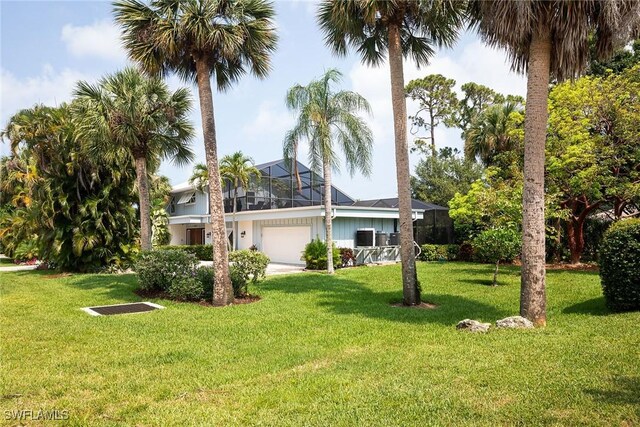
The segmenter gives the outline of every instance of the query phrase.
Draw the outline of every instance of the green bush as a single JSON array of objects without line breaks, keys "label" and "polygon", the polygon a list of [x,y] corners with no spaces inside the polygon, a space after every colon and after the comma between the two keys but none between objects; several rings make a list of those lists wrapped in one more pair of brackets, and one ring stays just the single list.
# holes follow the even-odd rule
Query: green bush
[{"label": "green bush", "polygon": [[38,258],[38,243],[36,239],[31,239],[25,240],[19,243],[16,248],[13,255],[13,260],[21,262],[31,261]]},{"label": "green bush", "polygon": [[[316,237],[317,238],[308,243],[305,247],[303,258],[306,264],[306,268],[310,270],[323,270],[327,269],[327,246],[325,242]],[[334,247],[332,252],[333,254],[333,263],[336,268],[341,265],[341,260],[340,251]]]},{"label": "green bush", "polygon": [[194,277],[198,265],[198,261],[195,256],[184,251],[170,249],[172,250],[154,250],[141,253],[135,264],[135,270],[138,275],[138,279],[139,285],[142,290],[153,291],[168,291],[174,279],[179,278]]},{"label": "green bush", "polygon": [[167,290],[167,294],[173,299],[181,301],[197,301],[202,299],[204,295],[204,289],[203,284],[197,277],[189,276],[184,277],[177,277],[172,281]]},{"label": "green bush", "polygon": [[426,244],[421,246],[421,252],[418,258],[423,261],[456,261],[458,257],[459,245],[446,245]]},{"label": "green bush", "polygon": [[239,250],[229,253],[230,269],[230,275],[234,291],[234,296],[239,297],[248,294],[248,285],[250,282],[255,284],[259,280],[265,277],[266,273],[266,269],[270,261],[266,255],[258,251],[250,250]]},{"label": "green bush", "polygon": [[520,233],[510,229],[490,229],[482,232],[473,241],[474,252],[477,260],[481,262],[493,263],[495,266],[493,281],[494,287],[497,283],[497,275],[500,261],[505,261],[509,262],[514,260],[520,253],[522,244]]},{"label": "green bush", "polygon": [[640,310],[640,219],[627,219],[615,223],[605,232],[600,249],[600,277],[606,304],[612,311],[623,311]]},{"label": "green bush", "polygon": [[205,245],[176,245],[158,246],[156,250],[181,250],[194,255],[198,260],[207,261],[213,261],[213,248],[211,244]]},{"label": "green bush", "polygon": [[458,253],[456,259],[459,261],[468,262],[473,260],[474,254],[474,250],[472,244],[469,242],[464,242],[458,246]]},{"label": "green bush", "polygon": [[202,285],[203,291],[202,298],[207,300],[211,300],[213,296],[214,276],[214,271],[213,267],[205,266],[200,266],[196,271],[196,277]]}]

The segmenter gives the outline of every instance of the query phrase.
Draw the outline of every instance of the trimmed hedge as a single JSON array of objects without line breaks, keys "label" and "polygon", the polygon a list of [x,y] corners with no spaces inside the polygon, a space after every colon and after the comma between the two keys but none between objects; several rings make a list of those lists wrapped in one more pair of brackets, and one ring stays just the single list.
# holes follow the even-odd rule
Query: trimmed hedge
[{"label": "trimmed hedge", "polygon": [[600,277],[606,304],[612,311],[625,311],[640,310],[640,219],[627,219],[615,223],[605,232],[600,249]]},{"label": "trimmed hedge", "polygon": [[207,244],[205,245],[173,245],[159,246],[154,249],[157,250],[181,250],[194,255],[198,260],[205,261],[213,261],[213,248],[211,244]]},{"label": "trimmed hedge", "polygon": [[454,261],[458,260],[459,245],[452,244],[448,245],[425,244],[421,246],[421,253],[418,260],[425,261]]}]

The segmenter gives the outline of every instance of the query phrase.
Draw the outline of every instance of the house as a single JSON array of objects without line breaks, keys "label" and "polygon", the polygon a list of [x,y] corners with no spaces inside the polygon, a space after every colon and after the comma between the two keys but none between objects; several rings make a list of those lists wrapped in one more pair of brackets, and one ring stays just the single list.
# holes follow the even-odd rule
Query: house
[{"label": "house", "polygon": [[[253,180],[247,189],[240,188],[236,197],[237,243],[238,250],[255,247],[268,255],[273,262],[301,264],[301,254],[306,244],[316,237],[324,239],[324,219],[325,213],[323,204],[324,184],[323,178],[297,161],[298,179],[287,167],[283,159],[255,166],[262,172],[261,178]],[[332,184],[332,198],[333,238],[336,246],[355,248],[362,245],[375,246],[375,237],[357,242],[357,234],[360,229],[360,238],[367,233],[377,234],[378,246],[389,246],[389,240],[397,245],[397,234],[399,230],[397,200],[387,199],[357,201]],[[168,208],[171,245],[211,244],[212,233],[209,218],[208,194],[197,190],[192,186],[186,183],[173,187],[171,200]],[[229,236],[233,238],[233,228],[232,217],[234,188],[227,181],[223,187],[226,225]],[[414,201],[413,215],[415,221],[423,219],[426,206],[423,202]]]}]

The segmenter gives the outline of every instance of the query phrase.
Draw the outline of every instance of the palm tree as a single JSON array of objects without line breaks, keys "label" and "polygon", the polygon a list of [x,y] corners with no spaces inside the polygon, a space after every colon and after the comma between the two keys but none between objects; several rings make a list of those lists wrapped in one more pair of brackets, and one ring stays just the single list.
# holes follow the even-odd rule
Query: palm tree
[{"label": "palm tree", "polygon": [[404,305],[417,305],[421,303],[415,263],[409,163],[407,132],[407,118],[403,66],[403,57],[411,57],[417,65],[426,65],[435,52],[434,46],[451,46],[457,38],[459,29],[465,20],[466,2],[442,0],[419,1],[405,0],[352,0],[338,1],[324,0],[320,5],[318,15],[319,24],[325,35],[325,41],[336,53],[345,55],[349,46],[356,49],[361,55],[364,62],[370,65],[378,65],[383,63],[388,52],[394,125],[396,165],[400,218],[400,230]]},{"label": "palm tree", "polygon": [[514,137],[513,130],[512,114],[518,111],[516,104],[509,102],[502,105],[494,105],[489,107],[473,120],[469,128],[465,133],[465,154],[469,160],[478,159],[486,166],[493,165],[496,155],[514,149],[518,139]]},{"label": "palm tree", "polygon": [[199,163],[194,166],[192,174],[188,181],[190,185],[194,186],[195,189],[199,191],[204,192],[207,185],[208,185],[209,175],[207,165],[202,163]]},{"label": "palm tree", "polygon": [[579,75],[586,67],[590,58],[589,38],[592,34],[596,39],[596,50],[598,55],[603,56],[612,53],[616,40],[623,41],[631,39],[626,37],[630,30],[636,29],[640,12],[640,3],[636,0],[526,1],[470,0],[470,16],[482,39],[491,46],[504,48],[508,51],[514,70],[528,73],[527,94],[525,114],[522,271],[520,313],[541,327],[546,324],[545,259],[544,182],[545,145],[548,115],[547,108],[548,89],[551,78],[559,81]]},{"label": "palm tree", "polygon": [[343,153],[347,167],[352,176],[357,169],[365,175],[370,175],[373,140],[371,131],[362,118],[357,115],[361,110],[370,114],[370,106],[362,96],[352,91],[333,91],[331,85],[341,81],[342,75],[337,69],[329,69],[319,80],[314,80],[305,86],[295,85],[287,91],[286,102],[288,108],[298,113],[296,124],[286,135],[284,145],[284,158],[289,163],[296,163],[298,143],[302,138],[309,142],[309,160],[311,169],[317,172],[322,171],[324,182],[325,240],[327,246],[327,270],[330,275],[334,273],[333,259],[331,173],[339,168],[340,160],[336,151],[335,142]]},{"label": "palm tree", "polygon": [[116,20],[123,28],[123,40],[130,57],[148,73],[164,75],[175,71],[183,80],[197,83],[203,128],[206,161],[209,172],[210,215],[213,235],[214,284],[213,301],[214,305],[226,305],[233,302],[233,291],[229,275],[228,256],[223,200],[218,162],[213,100],[210,78],[214,77],[219,90],[227,89],[249,70],[253,75],[264,78],[270,70],[270,54],[275,50],[277,39],[273,20],[274,12],[272,4],[264,0],[153,0],[149,6],[135,0],[118,0],[114,3]]},{"label": "palm tree", "polygon": [[124,152],[131,156],[135,166],[140,215],[140,242],[143,250],[152,250],[151,204],[148,172],[156,169],[160,159],[170,159],[179,166],[188,162],[194,157],[188,142],[193,138],[194,130],[187,117],[191,107],[191,98],[188,89],[180,89],[173,93],[161,79],[146,77],[133,68],[128,68],[102,78],[96,86],[83,81],[78,82],[74,93],[78,100],[78,133],[92,143],[92,150],[104,156],[112,156]]},{"label": "palm tree", "polygon": [[233,206],[233,235],[232,250],[237,249],[237,225],[236,221],[237,203],[237,193],[240,186],[246,191],[249,186],[250,180],[252,176],[259,178],[262,176],[260,171],[255,166],[252,158],[244,155],[240,150],[232,154],[224,156],[220,162],[220,169],[221,177],[231,182],[234,187]]}]

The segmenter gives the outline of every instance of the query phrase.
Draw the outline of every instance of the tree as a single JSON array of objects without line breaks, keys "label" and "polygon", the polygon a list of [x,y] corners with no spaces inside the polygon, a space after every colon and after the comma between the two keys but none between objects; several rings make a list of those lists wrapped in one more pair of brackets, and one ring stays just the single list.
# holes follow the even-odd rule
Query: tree
[{"label": "tree", "polygon": [[[457,97],[453,89],[456,83],[454,79],[448,79],[440,74],[432,74],[420,79],[411,80],[406,87],[406,96],[419,103],[419,108],[415,115],[409,117],[412,123],[412,134],[418,131],[413,128],[423,128],[429,132],[429,136],[426,138],[429,143],[430,151],[432,156],[436,157],[437,154],[435,142],[435,129],[441,122],[450,123],[456,107],[458,103]],[[425,138],[418,138],[415,143],[418,150],[425,151]],[[420,115],[423,113],[426,114],[426,119]]]},{"label": "tree", "polygon": [[493,229],[488,229],[479,234],[473,241],[473,245],[476,255],[481,261],[495,264],[492,286],[497,286],[497,278],[500,261],[511,261],[517,257],[520,253],[521,247],[521,237],[519,232],[515,230],[507,228],[497,228]]},{"label": "tree", "polygon": [[322,172],[324,183],[325,237],[327,249],[327,273],[334,274],[332,228],[332,170],[338,170],[341,162],[337,152],[338,147],[343,154],[347,168],[352,176],[358,170],[366,176],[370,174],[373,143],[372,132],[358,113],[363,112],[370,113],[370,106],[362,96],[352,91],[335,91],[331,86],[340,82],[342,75],[337,69],[330,69],[320,78],[304,86],[297,84],[290,88],[286,96],[287,107],[297,113],[296,124],[286,134],[283,148],[285,160],[290,164],[297,156],[298,141],[305,140],[309,143],[309,164],[311,169],[317,173]]},{"label": "tree", "polygon": [[584,69],[589,58],[589,34],[593,33],[596,40],[596,52],[600,57],[612,52],[615,41],[635,27],[640,13],[640,2],[633,0],[586,0],[578,2],[552,1],[509,2],[505,1],[470,0],[470,16],[482,39],[489,45],[508,49],[514,70],[528,73],[525,119],[525,140],[523,210],[523,241],[521,297],[520,314],[539,326],[546,326],[545,255],[544,175],[548,85],[552,77],[559,81],[579,75]]},{"label": "tree", "polygon": [[169,216],[167,212],[167,206],[171,199],[171,186],[167,177],[162,175],[152,175],[150,181],[151,218],[152,230],[152,243],[154,247],[166,245],[170,243],[171,236],[169,230]]},{"label": "tree", "polygon": [[486,86],[472,82],[468,82],[461,86],[464,97],[458,103],[454,118],[454,123],[462,130],[463,138],[466,131],[479,114],[480,114],[488,107],[500,103],[504,101],[504,97],[490,88]]},{"label": "tree", "polygon": [[436,157],[428,156],[420,160],[411,179],[412,193],[413,198],[440,205],[446,206],[456,193],[467,193],[472,183],[481,177],[483,168],[477,163],[464,158],[457,149],[446,147],[441,149]]},{"label": "tree", "polygon": [[183,80],[197,83],[203,128],[206,162],[209,173],[210,220],[212,225],[214,277],[213,303],[218,306],[233,303],[233,291],[229,274],[227,241],[222,192],[218,164],[217,145],[212,92],[210,78],[215,78],[218,90],[227,90],[248,71],[260,78],[265,78],[270,69],[270,55],[275,50],[277,39],[275,31],[273,4],[263,0],[153,0],[149,6],[134,0],[117,0],[114,4],[116,21],[123,27],[123,41],[131,59],[138,63],[147,73],[165,75],[171,72],[177,73]]},{"label": "tree", "polygon": [[565,212],[567,236],[572,263],[579,263],[585,245],[584,226],[588,217],[602,208],[612,207],[615,216],[620,217],[626,206],[640,196],[640,68],[640,64],[616,74],[609,74],[605,77],[583,77],[572,83],[565,83],[555,86],[550,93],[549,108],[549,135],[547,141],[547,192],[557,195],[560,208]]},{"label": "tree", "polygon": [[514,103],[508,102],[501,105],[492,105],[487,108],[474,119],[465,133],[465,154],[468,159],[478,159],[486,166],[496,165],[496,158],[499,154],[514,150],[520,141],[519,133],[523,120],[522,110],[521,112]]},{"label": "tree", "polygon": [[180,89],[172,93],[164,82],[157,78],[147,78],[132,67],[102,78],[96,86],[83,81],[78,82],[74,94],[78,101],[76,105],[79,110],[76,115],[78,122],[78,133],[88,141],[92,142],[94,152],[100,152],[107,156],[119,156],[121,152],[131,157],[135,166],[140,214],[140,237],[142,250],[152,250],[151,199],[149,193],[149,169],[155,169],[161,159],[169,159],[178,165],[185,164],[194,157],[188,143],[193,137],[193,128],[188,119],[188,114],[191,107],[191,98],[187,89]]},{"label": "tree", "polygon": [[398,187],[403,293],[403,303],[408,306],[421,304],[415,261],[407,131],[407,116],[404,86],[403,57],[411,57],[417,65],[426,65],[435,52],[434,47],[453,46],[466,15],[466,4],[462,2],[452,2],[443,0],[423,1],[395,0],[358,0],[336,1],[325,0],[319,5],[318,21],[325,35],[325,41],[337,54],[345,55],[348,47],[358,50],[364,63],[375,66],[383,63],[388,53],[394,126],[397,183]]},{"label": "tree", "polygon": [[190,185],[193,185],[195,189],[199,191],[204,192],[208,183],[209,175],[207,165],[202,163],[199,163],[194,166],[192,174],[188,181]]},{"label": "tree", "polygon": [[592,57],[586,75],[605,76],[610,73],[619,74],[624,70],[632,67],[639,63],[640,63],[640,39],[634,40],[630,45],[630,46],[619,49],[606,61],[597,60],[595,39],[592,37],[590,45],[591,53]]},{"label": "tree", "polygon": [[220,162],[220,173],[222,178],[228,180],[232,184],[234,189],[233,204],[233,235],[232,250],[236,250],[237,246],[237,225],[236,221],[237,203],[237,198],[238,188],[242,187],[246,192],[249,186],[250,180],[252,176],[259,178],[262,176],[260,171],[254,165],[253,158],[244,155],[240,150],[232,154],[224,156]]}]

